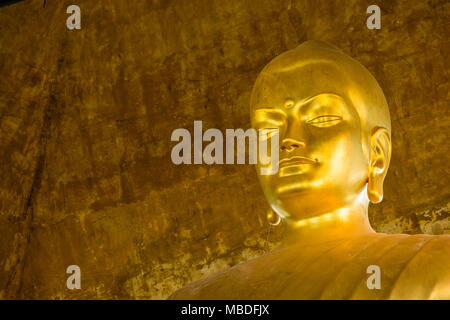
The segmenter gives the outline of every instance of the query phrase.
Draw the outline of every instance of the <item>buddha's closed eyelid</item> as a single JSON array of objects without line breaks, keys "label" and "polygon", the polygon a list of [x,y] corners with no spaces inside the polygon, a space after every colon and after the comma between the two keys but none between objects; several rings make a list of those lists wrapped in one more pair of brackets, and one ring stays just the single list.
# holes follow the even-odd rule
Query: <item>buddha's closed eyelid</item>
[{"label": "buddha's closed eyelid", "polygon": [[316,127],[330,127],[336,125],[342,121],[344,119],[340,116],[336,115],[321,115],[316,117],[315,117],[306,121],[309,124]]},{"label": "buddha's closed eyelid", "polygon": [[256,117],[255,125],[256,129],[273,128],[279,128],[285,125],[286,123],[286,118],[284,115],[263,113],[259,113]]},{"label": "buddha's closed eyelid", "polygon": [[279,128],[263,128],[259,129],[259,135],[262,140],[268,139],[269,138],[275,135],[275,134],[279,135]]},{"label": "buddha's closed eyelid", "polygon": [[276,109],[259,109],[257,110],[256,110],[254,115],[255,119],[259,122],[263,122],[265,121],[269,122],[273,121],[278,122],[282,122],[286,119],[286,115],[283,111]]}]

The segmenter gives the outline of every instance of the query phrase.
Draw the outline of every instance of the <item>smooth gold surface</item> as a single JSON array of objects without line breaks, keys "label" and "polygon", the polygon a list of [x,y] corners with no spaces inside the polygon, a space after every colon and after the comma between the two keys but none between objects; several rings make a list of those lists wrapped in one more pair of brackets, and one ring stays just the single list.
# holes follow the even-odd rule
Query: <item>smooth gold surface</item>
[{"label": "smooth gold surface", "polygon": [[[235,299],[450,299],[450,236],[406,235],[390,235],[374,233],[368,219],[368,202],[377,203],[383,199],[383,182],[387,172],[391,156],[391,128],[387,102],[377,82],[363,66],[334,47],[323,42],[307,41],[295,49],[279,55],[265,67],[257,79],[252,93],[251,106],[252,125],[257,129],[280,129],[279,171],[276,176],[258,175],[266,198],[274,211],[282,217],[287,225],[288,232],[281,247],[273,252],[194,283],[176,292],[171,298]],[[378,265],[381,270],[381,290],[371,290],[366,286],[367,268],[371,265]],[[269,220],[276,220],[269,214]]]}]

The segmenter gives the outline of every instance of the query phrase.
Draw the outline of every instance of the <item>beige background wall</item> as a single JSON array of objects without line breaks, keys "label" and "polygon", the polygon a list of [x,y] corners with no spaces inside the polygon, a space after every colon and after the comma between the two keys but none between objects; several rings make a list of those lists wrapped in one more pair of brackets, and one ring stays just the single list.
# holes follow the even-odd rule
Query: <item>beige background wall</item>
[{"label": "beige background wall", "polygon": [[[282,226],[270,230],[265,218],[267,207],[252,166],[175,166],[170,159],[172,131],[177,128],[192,129],[194,120],[203,120],[204,128],[249,128],[249,92],[259,71],[274,57],[308,39],[328,40],[364,64],[374,75],[385,92],[390,107],[393,127],[393,158],[386,182],[385,199],[382,204],[370,208],[370,219],[375,229],[382,232],[431,233],[450,233],[449,202],[449,44],[448,40],[450,3],[446,1],[353,1],[227,0],[127,1],[47,0],[45,9],[41,0],[29,0],[0,9],[0,298],[164,298],[186,283],[263,253],[275,245],[282,235]],[[366,7],[376,2],[382,9],[382,30],[367,30],[366,25]],[[66,288],[66,267],[72,264],[80,265],[82,273],[82,290],[71,291]],[[66,27],[66,7],[75,3],[81,7],[82,30],[69,31]]]}]

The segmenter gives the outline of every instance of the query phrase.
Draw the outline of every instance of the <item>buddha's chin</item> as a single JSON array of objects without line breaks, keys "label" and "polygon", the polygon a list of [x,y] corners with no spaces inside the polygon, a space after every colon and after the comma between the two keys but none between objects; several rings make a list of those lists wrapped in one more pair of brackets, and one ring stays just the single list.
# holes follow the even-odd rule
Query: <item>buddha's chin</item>
[{"label": "buddha's chin", "polygon": [[305,200],[301,200],[302,203],[297,202],[283,201],[278,201],[277,205],[274,206],[275,211],[279,213],[282,217],[287,218],[292,221],[298,221],[312,218],[320,216],[329,212],[333,210],[333,205],[329,208],[325,208],[324,206],[318,206],[318,202],[307,202],[306,198]]},{"label": "buddha's chin", "polygon": [[299,185],[297,180],[297,184],[288,184],[278,185],[271,195],[271,199],[267,197],[273,209],[285,218],[290,218],[294,220],[311,218],[341,208],[344,204],[342,199],[338,195],[333,192],[325,192],[305,183]]},{"label": "buddha's chin", "polygon": [[280,178],[283,180],[274,187],[275,194],[279,197],[283,198],[288,197],[294,197],[298,196],[301,197],[301,195],[307,193],[314,192],[315,188],[315,184],[307,179],[301,179],[290,177]]}]

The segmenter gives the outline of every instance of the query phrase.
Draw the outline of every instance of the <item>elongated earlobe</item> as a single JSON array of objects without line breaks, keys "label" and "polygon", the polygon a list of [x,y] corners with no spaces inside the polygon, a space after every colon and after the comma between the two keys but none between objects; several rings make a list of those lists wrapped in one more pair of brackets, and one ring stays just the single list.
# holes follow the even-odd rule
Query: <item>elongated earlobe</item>
[{"label": "elongated earlobe", "polygon": [[383,198],[383,183],[389,166],[391,155],[391,141],[389,132],[384,128],[377,128],[370,138],[371,147],[370,145],[369,168],[367,194],[370,202],[375,203],[381,202]]}]

